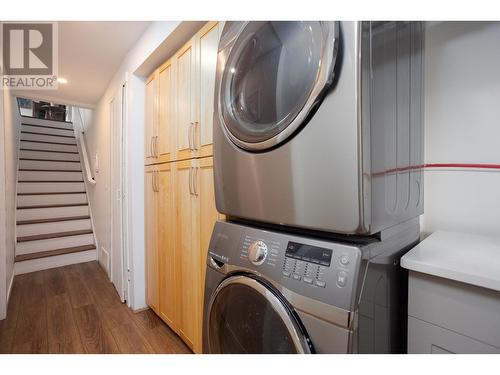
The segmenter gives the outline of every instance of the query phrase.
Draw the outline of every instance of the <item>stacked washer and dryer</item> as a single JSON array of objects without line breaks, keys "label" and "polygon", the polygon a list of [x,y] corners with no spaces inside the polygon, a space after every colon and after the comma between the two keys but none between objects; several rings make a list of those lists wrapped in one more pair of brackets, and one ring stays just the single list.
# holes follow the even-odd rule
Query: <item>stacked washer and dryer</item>
[{"label": "stacked washer and dryer", "polygon": [[400,353],[406,350],[406,317],[407,277],[399,263],[400,257],[419,240],[419,215],[423,213],[423,24],[418,22],[226,22],[220,39],[215,90],[214,130],[215,185],[217,209],[228,218],[215,224],[208,252],[205,286],[203,347],[204,353]]}]

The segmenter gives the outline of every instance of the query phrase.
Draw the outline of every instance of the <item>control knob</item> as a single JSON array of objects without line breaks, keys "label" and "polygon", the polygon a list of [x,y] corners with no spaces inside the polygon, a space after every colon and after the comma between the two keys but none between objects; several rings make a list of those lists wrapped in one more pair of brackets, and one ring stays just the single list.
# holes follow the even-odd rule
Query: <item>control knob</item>
[{"label": "control knob", "polygon": [[258,240],[260,241],[256,241],[251,244],[248,251],[249,255],[249,259],[251,263],[257,266],[263,264],[268,254],[268,248],[266,244],[262,241]]}]

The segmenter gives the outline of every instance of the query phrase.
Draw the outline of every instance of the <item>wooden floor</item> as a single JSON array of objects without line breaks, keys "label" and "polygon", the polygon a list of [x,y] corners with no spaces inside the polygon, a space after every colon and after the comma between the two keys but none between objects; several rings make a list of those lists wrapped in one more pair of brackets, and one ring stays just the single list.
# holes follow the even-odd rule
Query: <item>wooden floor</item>
[{"label": "wooden floor", "polygon": [[96,261],[15,276],[8,308],[7,318],[0,322],[0,353],[188,353],[192,353],[179,338],[150,310],[134,313],[125,305],[121,303],[114,288]]}]

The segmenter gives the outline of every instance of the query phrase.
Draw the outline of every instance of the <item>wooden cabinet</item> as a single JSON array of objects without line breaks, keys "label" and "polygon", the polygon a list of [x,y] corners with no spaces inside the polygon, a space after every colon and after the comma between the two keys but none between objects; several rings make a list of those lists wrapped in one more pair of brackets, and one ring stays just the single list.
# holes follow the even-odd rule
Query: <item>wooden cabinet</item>
[{"label": "wooden cabinet", "polygon": [[190,159],[196,156],[195,152],[194,135],[195,129],[196,107],[195,84],[196,79],[195,72],[195,51],[195,38],[193,38],[181,48],[174,57],[176,68],[176,98],[177,102],[175,138],[175,156],[176,160]]},{"label": "wooden cabinet", "polygon": [[156,206],[158,211],[157,216],[157,238],[158,258],[159,266],[158,270],[159,274],[158,280],[159,286],[159,309],[158,313],[163,320],[175,330],[177,329],[177,299],[176,258],[175,236],[173,232],[175,220],[173,196],[174,190],[174,181],[171,163],[164,163],[157,166],[157,191]]},{"label": "wooden cabinet", "polygon": [[167,162],[174,160],[173,149],[174,146],[173,135],[175,131],[176,113],[175,88],[175,65],[172,59],[169,60],[160,67],[158,73],[158,115],[157,136],[156,140],[157,144],[157,151],[159,162]]},{"label": "wooden cabinet", "polygon": [[157,138],[158,116],[158,72],[156,71],[147,79],[145,87],[145,142],[144,146],[145,154],[145,164],[150,164],[155,162],[157,158],[156,147]]},{"label": "wooden cabinet", "polygon": [[220,26],[218,22],[209,22],[196,34],[196,41],[197,59],[196,63],[197,73],[196,92],[198,109],[197,114],[195,137],[196,144],[198,148],[197,152],[199,157],[212,156],[213,152],[212,146],[213,142],[212,134],[214,107],[214,101],[215,81],[218,45],[220,34]]},{"label": "wooden cabinet", "polygon": [[159,294],[158,281],[159,275],[158,250],[157,214],[158,210],[157,201],[157,168],[154,166],[147,166],[145,173],[145,253],[146,275],[146,300],[148,305],[157,313],[159,312]]},{"label": "wooden cabinet", "polygon": [[179,296],[178,300],[180,312],[179,323],[179,334],[190,347],[194,349],[194,345],[197,339],[196,323],[199,318],[197,303],[199,297],[198,293],[199,277],[198,267],[199,257],[197,253],[198,231],[196,199],[194,188],[195,160],[188,160],[175,162],[175,176],[176,186],[175,190],[176,212],[176,248],[179,255],[177,259],[178,265],[177,275]]},{"label": "wooden cabinet", "polygon": [[214,193],[212,135],[215,80],[217,54],[220,26],[217,22],[209,22],[172,57],[156,70],[146,82],[145,187],[146,227],[145,231],[147,298],[147,303],[186,343],[195,352],[200,353],[202,349],[202,327],[205,269],[208,247],[215,221],[221,217],[216,210]]}]

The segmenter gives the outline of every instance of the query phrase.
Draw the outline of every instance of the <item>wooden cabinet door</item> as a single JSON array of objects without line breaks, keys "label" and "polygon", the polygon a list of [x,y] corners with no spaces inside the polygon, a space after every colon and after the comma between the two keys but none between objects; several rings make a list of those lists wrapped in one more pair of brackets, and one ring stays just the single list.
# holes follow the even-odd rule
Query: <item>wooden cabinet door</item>
[{"label": "wooden cabinet door", "polygon": [[158,89],[158,119],[159,117],[158,127],[157,150],[160,163],[161,162],[170,162],[173,158],[173,148],[174,146],[173,137],[175,130],[175,109],[176,105],[175,98],[175,84],[174,59],[170,59],[159,68]]},{"label": "wooden cabinet door", "polygon": [[179,334],[190,348],[194,349],[194,344],[197,339],[197,323],[200,318],[200,314],[198,308],[199,291],[198,284],[200,279],[198,264],[198,241],[196,196],[194,194],[195,160],[183,160],[175,163],[175,174],[174,178],[175,182],[176,225],[176,246],[178,285],[179,317],[178,321],[179,325]]},{"label": "wooden cabinet door", "polygon": [[197,58],[196,64],[197,76],[197,93],[198,115],[195,124],[195,136],[196,148],[198,148],[198,157],[213,156],[213,139],[212,134],[214,107],[215,78],[216,72],[217,55],[220,32],[218,22],[208,22],[197,34],[196,38]]},{"label": "wooden cabinet door", "polygon": [[158,93],[158,73],[156,70],[148,79],[146,82],[145,99],[145,142],[144,146],[145,154],[145,164],[153,163],[156,161],[157,149],[157,139],[158,113],[157,105]]},{"label": "wooden cabinet door", "polygon": [[176,110],[176,116],[175,159],[178,160],[188,159],[196,156],[194,140],[196,108],[195,87],[195,57],[194,38],[181,48],[174,57],[176,68],[176,91],[176,99],[177,103]]},{"label": "wooden cabinet door", "polygon": [[158,170],[158,191],[157,195],[158,219],[158,242],[159,274],[159,292],[160,296],[159,305],[159,315],[175,332],[177,329],[177,315],[176,311],[177,305],[177,289],[176,280],[177,276],[175,262],[176,262],[175,241],[173,230],[175,217],[173,197],[173,176],[171,168],[172,163],[164,163],[157,166]]},{"label": "wooden cabinet door", "polygon": [[158,284],[158,277],[159,273],[158,264],[157,241],[157,168],[154,166],[147,166],[145,173],[145,248],[146,280],[146,303],[158,314],[159,293]]},{"label": "wooden cabinet door", "polygon": [[198,308],[201,315],[198,324],[199,339],[195,346],[195,351],[202,352],[202,325],[203,321],[202,317],[204,298],[205,277],[206,269],[206,262],[211,235],[216,221],[225,217],[217,212],[215,203],[214,180],[214,170],[213,157],[206,157],[198,160],[197,170],[194,189],[197,196],[199,211],[199,245],[197,259],[199,259],[197,272],[201,275],[199,285],[199,293]]}]

